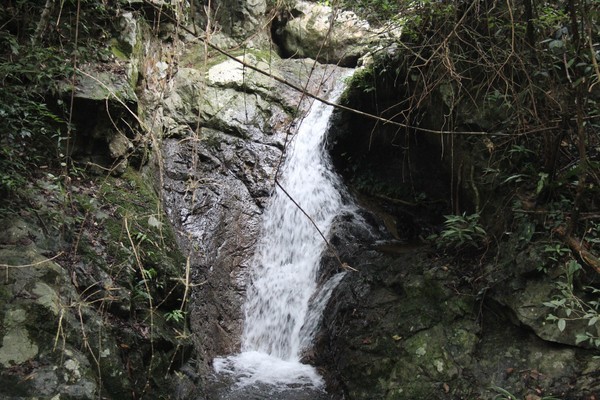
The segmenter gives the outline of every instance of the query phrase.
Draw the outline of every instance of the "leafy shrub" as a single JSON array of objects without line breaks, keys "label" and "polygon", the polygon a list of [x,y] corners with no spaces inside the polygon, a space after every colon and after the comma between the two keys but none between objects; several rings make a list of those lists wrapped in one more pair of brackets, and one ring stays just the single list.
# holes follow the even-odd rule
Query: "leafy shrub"
[{"label": "leafy shrub", "polygon": [[444,228],[441,233],[430,236],[429,239],[434,240],[438,248],[454,249],[479,248],[483,246],[487,241],[487,234],[485,230],[479,223],[480,215],[476,213],[468,215],[464,213],[461,215],[445,215]]},{"label": "leafy shrub", "polygon": [[0,130],[2,134],[0,138],[0,191],[5,197],[15,193],[40,166],[51,164],[53,160],[57,160],[57,147],[61,138],[60,127],[64,125],[64,121],[51,111],[43,102],[35,100],[26,95],[20,96],[4,88],[0,88],[0,98],[6,99],[0,103]]},{"label": "leafy shrub", "polygon": [[549,301],[542,303],[551,310],[546,319],[549,321],[557,324],[557,329],[562,332],[565,330],[568,322],[579,321],[584,321],[587,328],[583,330],[580,329],[574,332],[576,344],[585,343],[591,347],[600,349],[600,338],[597,334],[597,329],[600,322],[600,289],[590,286],[584,286],[579,289],[575,283],[575,278],[584,268],[576,261],[572,259],[565,263],[565,274],[564,278],[556,282],[556,288],[560,292]]},{"label": "leafy shrub", "polygon": [[[19,190],[42,166],[49,167],[58,165],[63,128],[67,125],[58,115],[62,104],[57,95],[59,82],[63,81],[72,76],[73,70],[69,49],[50,45],[33,40],[31,23],[25,23],[39,11],[40,4],[28,4],[24,2],[16,2],[12,11],[14,15],[10,18],[0,13],[0,23],[4,22],[0,31],[0,142],[0,194],[5,198],[18,195]],[[53,97],[52,106],[47,101]]]}]

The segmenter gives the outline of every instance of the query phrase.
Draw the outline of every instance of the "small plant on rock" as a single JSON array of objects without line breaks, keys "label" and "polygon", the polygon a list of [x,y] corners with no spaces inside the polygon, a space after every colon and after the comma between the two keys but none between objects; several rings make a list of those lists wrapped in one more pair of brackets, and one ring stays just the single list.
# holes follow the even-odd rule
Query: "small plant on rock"
[{"label": "small plant on rock", "polygon": [[542,304],[552,310],[548,315],[546,319],[551,322],[556,323],[559,331],[564,332],[568,322],[583,321],[586,328],[582,329],[580,324],[578,329],[575,332],[575,344],[586,343],[589,347],[600,348],[600,337],[596,334],[598,325],[600,322],[600,289],[589,286],[583,286],[581,295],[576,289],[574,282],[576,276],[583,268],[576,260],[571,260],[566,263],[566,270],[565,279],[557,282],[556,287],[560,293],[551,300]]},{"label": "small plant on rock", "polygon": [[477,213],[468,215],[465,212],[461,215],[445,215],[444,229],[440,233],[430,236],[429,239],[434,240],[438,248],[455,249],[464,249],[468,247],[475,248],[481,248],[487,241],[487,234],[485,230],[479,223],[480,215]]},{"label": "small plant on rock", "polygon": [[168,321],[173,321],[177,323],[179,323],[185,320],[186,314],[185,312],[179,309],[175,309],[165,313],[165,319]]}]

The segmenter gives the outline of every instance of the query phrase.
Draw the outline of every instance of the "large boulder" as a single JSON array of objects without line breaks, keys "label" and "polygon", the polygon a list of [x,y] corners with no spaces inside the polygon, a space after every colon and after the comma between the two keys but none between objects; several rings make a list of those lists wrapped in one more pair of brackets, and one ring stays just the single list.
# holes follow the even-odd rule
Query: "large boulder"
[{"label": "large boulder", "polygon": [[373,29],[368,22],[359,18],[354,12],[335,9],[328,6],[301,0],[294,5],[287,16],[282,16],[280,20],[275,22],[274,36],[285,56],[302,58],[307,57],[316,59],[323,63],[329,63],[352,67],[356,65],[360,58],[382,44],[386,38],[399,36],[399,30],[387,28]]}]

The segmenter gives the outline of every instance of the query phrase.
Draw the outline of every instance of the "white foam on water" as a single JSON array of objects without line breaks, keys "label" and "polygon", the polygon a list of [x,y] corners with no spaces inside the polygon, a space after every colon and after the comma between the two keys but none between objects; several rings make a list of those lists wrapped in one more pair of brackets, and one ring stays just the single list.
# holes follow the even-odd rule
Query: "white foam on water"
[{"label": "white foam on water", "polygon": [[277,357],[269,355],[265,353],[256,351],[246,351],[234,356],[225,358],[215,359],[214,366],[216,372],[235,375],[237,379],[236,385],[241,387],[261,383],[267,383],[282,386],[302,386],[306,385],[316,387],[322,387],[323,383],[323,379],[312,366],[303,364],[298,361],[283,360]]}]

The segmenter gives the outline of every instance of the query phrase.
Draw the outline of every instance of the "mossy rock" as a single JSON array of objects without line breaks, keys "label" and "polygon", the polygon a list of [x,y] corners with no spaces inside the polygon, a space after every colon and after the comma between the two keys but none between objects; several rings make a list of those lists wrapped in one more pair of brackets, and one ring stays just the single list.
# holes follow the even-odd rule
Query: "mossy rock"
[{"label": "mossy rock", "polygon": [[440,398],[444,392],[444,383],[451,386],[454,381],[460,379],[462,368],[470,363],[474,353],[478,339],[475,333],[479,330],[473,321],[461,320],[451,325],[437,325],[432,328],[419,332],[402,342],[403,355],[397,359],[388,376],[380,380],[380,384],[386,392],[386,399]]}]

